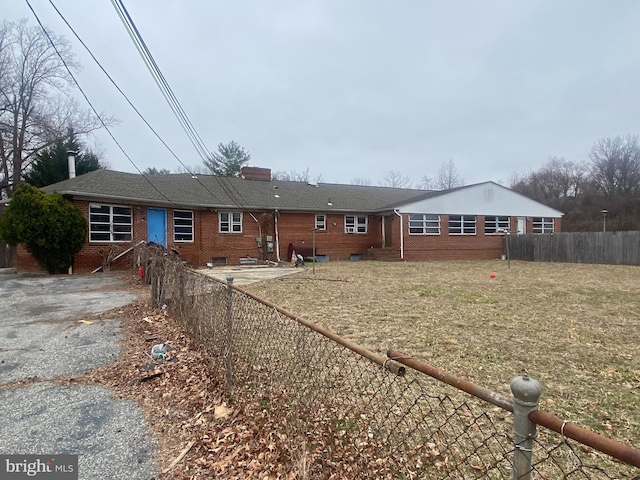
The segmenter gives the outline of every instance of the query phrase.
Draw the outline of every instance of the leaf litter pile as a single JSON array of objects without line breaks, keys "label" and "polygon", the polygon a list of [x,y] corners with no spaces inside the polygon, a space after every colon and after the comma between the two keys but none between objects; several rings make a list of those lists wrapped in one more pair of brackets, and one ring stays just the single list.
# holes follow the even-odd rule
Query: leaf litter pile
[{"label": "leaf litter pile", "polygon": [[[503,261],[458,261],[413,263],[339,262],[316,265],[315,275],[309,266],[300,274],[253,284],[244,289],[379,353],[393,348],[508,396],[510,378],[525,371],[543,384],[541,408],[635,447],[640,434],[640,316],[640,300],[636,292],[638,267],[511,262],[511,270]],[[158,439],[159,478],[356,478],[365,471],[383,473],[385,466],[353,457],[348,445],[330,433],[337,421],[330,411],[318,412],[317,428],[302,439],[291,435],[297,412],[274,407],[286,403],[277,390],[256,396],[247,385],[237,386],[232,397],[225,396],[223,378],[213,372],[206,356],[165,310],[158,311],[149,307],[148,288],[130,275],[131,288],[139,292],[141,300],[117,311],[123,336],[119,361],[70,380],[110,386],[118,397],[135,400],[144,410],[152,435]],[[167,360],[154,362],[148,355],[153,344],[164,342],[171,344]]]},{"label": "leaf litter pile", "polygon": [[[287,403],[278,389],[256,391],[249,385],[236,385],[230,398],[225,392],[223,379],[212,370],[209,360],[199,347],[172,318],[167,309],[157,310],[149,306],[149,289],[135,276],[129,275],[124,279],[139,296],[139,300],[124,307],[81,320],[88,323],[115,316],[121,320],[121,353],[116,362],[80,375],[56,378],[59,384],[80,383],[100,385],[111,389],[117,398],[135,401],[142,409],[151,435],[158,440],[156,459],[159,472],[156,479],[258,478],[262,479],[357,478],[361,471],[354,467],[349,443],[329,436],[329,430],[335,423],[335,418],[327,408],[315,413],[316,429],[304,433],[304,438],[295,438],[297,416],[295,412],[277,407]],[[166,342],[171,346],[165,359],[152,360],[150,353],[153,345]],[[332,450],[343,462],[326,459],[326,444],[331,444]]]}]

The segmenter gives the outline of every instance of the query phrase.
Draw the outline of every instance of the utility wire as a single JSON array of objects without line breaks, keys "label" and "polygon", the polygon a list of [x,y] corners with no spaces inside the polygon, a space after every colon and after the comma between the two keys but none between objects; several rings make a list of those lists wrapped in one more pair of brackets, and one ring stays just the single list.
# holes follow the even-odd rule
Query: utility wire
[{"label": "utility wire", "polygon": [[202,183],[196,174],[189,169],[189,168],[177,155],[169,146],[141,113],[119,86],[97,59],[89,48],[69,23],[53,2],[52,0],[49,0],[49,2],[60,17],[94,61],[106,76],[112,84],[124,98],[139,117],[162,144],[189,174],[215,199],[222,204],[222,200],[213,193]]},{"label": "utility wire", "polygon": [[[210,161],[210,151],[206,146],[173,92],[153,57],[131,17],[126,9],[122,0],[111,0],[139,52],[153,77],[164,96],[198,152],[205,163]],[[243,208],[242,202],[238,201],[237,196],[246,202],[241,193],[229,182],[235,192],[237,197],[231,192],[218,175],[215,175],[217,181],[222,190],[231,198],[233,202],[241,208]]]},{"label": "utility wire", "polygon": [[74,83],[83,96],[103,127],[127,159],[151,186],[164,198],[173,205],[178,206],[174,202],[156,187],[142,172],[126,152],[117,140],[105,122],[95,108],[76,79],[51,37],[28,0],[25,0],[27,4],[54,50],[58,56]]},{"label": "utility wire", "polygon": [[[210,152],[199,135],[159,68],[145,42],[128,12],[122,0],[112,0],[113,5],[142,58],[161,91],[184,130],[198,153],[205,162],[210,160],[209,156]],[[242,209],[246,209],[246,205],[239,201],[238,196],[246,203],[246,200],[233,184],[227,181],[236,194],[232,192],[217,175],[214,175],[220,187],[235,204]]]},{"label": "utility wire", "polygon": [[113,5],[121,19],[131,38],[166,100],[185,131],[196,150],[203,160],[209,160],[209,150],[204,143],[172,90],[158,66],[126,8],[121,0],[112,0]]}]

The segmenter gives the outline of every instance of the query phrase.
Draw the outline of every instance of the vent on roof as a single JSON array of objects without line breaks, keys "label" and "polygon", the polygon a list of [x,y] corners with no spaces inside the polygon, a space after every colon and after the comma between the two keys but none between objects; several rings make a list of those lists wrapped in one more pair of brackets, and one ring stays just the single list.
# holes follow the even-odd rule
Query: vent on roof
[{"label": "vent on roof", "polygon": [[246,166],[241,168],[241,174],[242,178],[250,180],[254,180],[271,181],[271,169],[267,168],[253,167],[248,167]]},{"label": "vent on roof", "polygon": [[319,187],[319,184],[315,181],[312,180],[308,182],[308,185],[311,186],[315,187]]}]

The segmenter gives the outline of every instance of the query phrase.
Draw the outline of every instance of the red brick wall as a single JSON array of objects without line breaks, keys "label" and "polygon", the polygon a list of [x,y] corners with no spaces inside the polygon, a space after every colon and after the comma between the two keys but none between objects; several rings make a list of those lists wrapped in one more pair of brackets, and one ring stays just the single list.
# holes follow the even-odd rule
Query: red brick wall
[{"label": "red brick wall", "polygon": [[[194,210],[194,242],[175,242],[173,236],[173,209],[167,208],[167,241],[169,249],[175,249],[192,265],[203,266],[214,258],[226,258],[229,264],[239,264],[242,257],[262,258],[255,238],[260,235],[273,237],[275,248],[275,237],[273,227],[273,212],[255,212],[243,214],[242,233],[218,233],[218,210]],[[502,253],[502,235],[484,235],[484,216],[477,216],[476,235],[448,235],[448,216],[441,215],[441,235],[410,235],[408,231],[408,216],[403,214],[404,248],[404,259],[409,260],[483,259],[499,258]],[[363,254],[368,248],[382,248],[382,217],[369,214],[367,234],[345,234],[344,214],[325,213],[327,230],[316,232],[316,253],[328,255],[331,261],[348,260],[352,254]],[[280,260],[287,262],[289,244],[304,244],[312,247],[315,213],[304,213],[280,213],[278,217],[279,245]],[[108,253],[111,243],[87,243],[74,258],[74,273],[88,272],[101,265],[101,252]],[[147,213],[147,206],[132,206],[133,224],[133,244],[146,240],[147,230],[145,221]],[[400,218],[396,215],[387,216],[389,224],[386,234],[388,249],[400,253]],[[17,267],[23,271],[39,271],[37,264],[24,248],[18,247]],[[126,254],[111,266],[115,269],[129,269],[135,261],[131,254]],[[74,201],[87,219],[89,201]],[[122,252],[130,247],[132,243],[118,243],[116,253]],[[517,217],[511,217],[511,230],[515,232],[517,225]],[[554,226],[556,232],[560,232],[561,220],[556,218]],[[527,231],[532,232],[532,217],[527,217]],[[274,251],[268,258],[275,261],[277,257]]]},{"label": "red brick wall", "polygon": [[[381,222],[379,217],[372,215],[368,215],[367,234],[345,234],[344,214],[326,214],[326,231],[316,231],[316,254],[321,255],[329,255],[330,260],[348,260],[351,254],[361,254],[368,248],[381,246]],[[282,261],[286,259],[289,244],[305,244],[311,246],[313,241],[313,229],[315,225],[315,213],[282,213],[278,219],[280,254]],[[317,212],[321,214],[325,212]]]},{"label": "red brick wall", "polygon": [[19,271],[26,272],[45,272],[38,265],[32,255],[25,249],[23,245],[17,245],[16,252],[17,255],[16,260],[16,266]]},{"label": "red brick wall", "polygon": [[472,259],[487,259],[500,258],[502,251],[503,236],[499,234],[484,234],[484,216],[477,216],[476,223],[476,234],[448,234],[448,227],[449,216],[445,215],[440,216],[441,227],[439,235],[416,235],[408,233],[408,216],[403,215],[404,245],[404,260],[449,260]]}]

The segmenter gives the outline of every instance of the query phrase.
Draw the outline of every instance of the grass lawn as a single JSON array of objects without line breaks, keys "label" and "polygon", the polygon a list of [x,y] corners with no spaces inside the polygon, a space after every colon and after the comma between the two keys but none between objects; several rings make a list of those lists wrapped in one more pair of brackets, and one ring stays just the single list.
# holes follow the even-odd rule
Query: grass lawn
[{"label": "grass lawn", "polygon": [[309,263],[303,273],[249,285],[246,289],[302,317],[314,321],[355,342],[383,354],[391,348],[424,360],[430,364],[509,396],[509,379],[525,371],[544,385],[540,408],[640,449],[640,420],[640,267],[575,264],[512,262],[509,270],[506,261],[462,261],[389,263],[364,261],[319,263],[313,272]]}]

